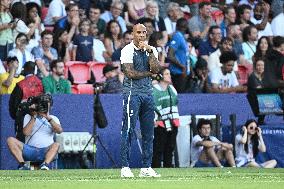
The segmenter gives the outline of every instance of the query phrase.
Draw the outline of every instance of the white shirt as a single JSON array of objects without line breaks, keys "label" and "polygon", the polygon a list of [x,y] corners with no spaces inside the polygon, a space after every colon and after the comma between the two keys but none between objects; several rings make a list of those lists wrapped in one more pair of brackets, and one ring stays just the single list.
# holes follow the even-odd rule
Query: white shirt
[{"label": "white shirt", "polygon": [[103,56],[103,52],[107,51],[106,50],[104,45],[102,41],[98,39],[95,39],[94,37],[93,44],[94,57],[97,62],[101,62],[103,63],[105,62],[105,58]]},{"label": "white shirt", "polygon": [[166,30],[169,35],[174,33],[176,30],[176,22],[172,22],[169,17],[167,17],[164,19],[165,27],[166,25]]},{"label": "white shirt", "polygon": [[242,44],[242,48],[244,53],[244,57],[248,62],[249,60],[249,63],[253,64],[252,58],[254,54],[256,51],[256,42],[253,44],[252,44],[248,42],[243,42]]},{"label": "white shirt", "polygon": [[[192,140],[191,147],[191,158],[192,162],[191,166],[194,167],[195,163],[198,161],[199,157],[200,156],[202,152],[204,147],[202,146],[197,146],[197,143],[203,141],[203,137],[202,139],[200,135],[195,135]],[[209,136],[210,140],[213,142],[220,142],[217,138],[213,136]]]},{"label": "white shirt", "polygon": [[[21,73],[23,66],[23,53],[18,49],[15,48],[13,49],[10,51],[9,50],[8,57],[11,57],[16,56],[19,62],[19,65],[17,70],[16,73],[17,74],[19,75]],[[25,50],[26,62],[31,61],[33,61],[34,63],[34,58],[32,54],[29,51]]]},{"label": "white shirt", "polygon": [[284,13],[282,13],[278,15],[274,18],[273,19],[271,23],[271,25],[274,37],[275,36],[280,36],[284,37],[284,30],[282,26],[283,26],[284,20]]},{"label": "white shirt", "polygon": [[[217,50],[209,55],[208,64],[208,68],[209,72],[213,71],[215,68],[220,67],[218,68],[222,67],[222,63],[220,63],[220,59],[221,53],[220,49],[217,49]],[[236,60],[234,63],[233,71],[238,71],[238,66]]]},{"label": "white shirt", "polygon": [[13,31],[14,42],[16,38],[19,33],[29,34],[27,33],[31,30],[30,29],[23,21],[19,19],[15,19],[16,23],[16,27]]},{"label": "white shirt", "polygon": [[49,6],[48,12],[45,19],[44,20],[44,24],[47,25],[54,25],[55,23],[53,19],[53,17],[63,17],[67,15],[65,9],[65,4],[61,1],[63,0],[52,0],[52,1]]},{"label": "white shirt", "polygon": [[[33,126],[31,135],[25,137],[25,143],[28,145],[38,148],[44,148],[49,146],[54,143],[54,133],[51,125],[47,120],[47,119],[43,117],[37,116],[37,117]],[[31,117],[28,113],[24,118],[24,122],[23,127],[25,128],[29,122],[31,118]],[[58,118],[56,116],[50,115],[53,120],[54,121],[58,124],[60,124],[60,122]]]},{"label": "white shirt", "polygon": [[[271,29],[271,25],[268,21],[264,29],[265,30],[258,30],[258,39],[259,39],[263,36],[273,36],[272,27]],[[250,21],[254,24],[256,25],[261,23],[263,21],[261,20],[257,20],[253,17],[251,17]]]},{"label": "white shirt", "polygon": [[209,77],[212,84],[216,84],[220,87],[218,88],[226,88],[235,87],[239,85],[239,83],[236,76],[234,71],[233,71],[230,73],[228,73],[225,75],[222,73],[221,68],[217,68],[213,70],[211,71],[213,72],[209,72]]},{"label": "white shirt", "polygon": [[7,72],[6,71],[3,64],[1,60],[0,61],[0,74]]}]

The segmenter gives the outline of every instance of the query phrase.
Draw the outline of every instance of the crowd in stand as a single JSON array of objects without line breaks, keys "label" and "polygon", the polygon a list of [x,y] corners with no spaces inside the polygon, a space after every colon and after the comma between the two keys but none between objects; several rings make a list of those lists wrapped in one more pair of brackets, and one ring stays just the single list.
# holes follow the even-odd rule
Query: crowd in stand
[{"label": "crowd in stand", "polygon": [[[134,24],[141,23],[147,27],[147,39],[149,44],[157,48],[161,65],[168,67],[171,73],[173,84],[178,93],[213,93],[246,92],[247,88],[251,89],[265,87],[277,87],[281,86],[284,48],[284,31],[281,27],[281,23],[284,23],[283,1],[256,1],[252,0],[230,1],[223,2],[206,0],[190,1],[182,8],[178,3],[167,0],[144,0],[74,1],[66,0],[38,1],[33,0],[19,1],[1,0],[0,15],[0,94],[11,93],[16,83],[21,80],[21,72],[26,62],[31,61],[37,64],[37,76],[41,79],[48,78],[53,71],[50,66],[52,61],[59,60],[64,63],[64,69],[69,61],[116,63],[120,62],[120,51],[126,44],[130,43],[133,37],[131,32]],[[16,57],[17,64],[9,65],[8,57]],[[61,77],[54,78],[54,83],[58,86],[59,80],[67,75],[61,73]],[[114,77],[122,76],[120,69],[115,69]],[[70,92],[72,90],[58,91],[53,92]],[[122,91],[118,89],[110,89],[110,91]],[[123,75],[119,80],[123,81]],[[108,78],[106,82],[112,82]],[[107,84],[115,87],[117,85]]]}]

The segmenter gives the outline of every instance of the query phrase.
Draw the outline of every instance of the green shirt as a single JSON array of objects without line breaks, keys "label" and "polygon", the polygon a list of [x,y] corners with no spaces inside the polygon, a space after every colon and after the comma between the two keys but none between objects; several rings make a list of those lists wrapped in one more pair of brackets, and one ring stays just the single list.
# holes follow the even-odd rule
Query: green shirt
[{"label": "green shirt", "polygon": [[[8,43],[13,43],[14,41],[13,37],[12,30],[10,27],[9,29],[5,29],[1,31],[0,32],[0,44],[1,46],[5,46]],[[1,26],[3,24],[10,23],[12,20],[11,16],[6,12],[0,12],[0,22]]]},{"label": "green shirt", "polygon": [[42,83],[44,88],[45,93],[56,94],[71,94],[71,86],[69,81],[65,79],[61,78],[57,81],[54,79],[52,75],[48,75],[50,76],[45,77],[42,79]]}]

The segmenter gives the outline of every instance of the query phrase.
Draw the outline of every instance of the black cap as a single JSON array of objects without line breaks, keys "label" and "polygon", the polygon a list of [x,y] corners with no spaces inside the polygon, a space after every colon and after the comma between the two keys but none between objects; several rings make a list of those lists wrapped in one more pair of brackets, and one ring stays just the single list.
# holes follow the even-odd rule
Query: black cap
[{"label": "black cap", "polygon": [[195,68],[196,69],[200,69],[207,68],[208,65],[206,60],[200,57],[199,57],[196,63]]},{"label": "black cap", "polygon": [[103,75],[104,75],[108,72],[112,71],[118,68],[117,66],[113,66],[112,64],[106,64],[106,65],[103,69]]}]

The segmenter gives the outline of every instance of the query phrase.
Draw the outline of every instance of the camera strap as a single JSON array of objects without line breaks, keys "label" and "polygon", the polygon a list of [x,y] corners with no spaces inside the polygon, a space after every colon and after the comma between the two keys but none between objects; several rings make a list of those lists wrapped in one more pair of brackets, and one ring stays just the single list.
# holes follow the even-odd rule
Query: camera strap
[{"label": "camera strap", "polygon": [[29,139],[26,143],[28,146],[28,144],[33,136],[38,132],[45,123],[47,121],[41,121],[40,119],[36,118],[37,119],[42,123],[36,131],[31,135]]}]

